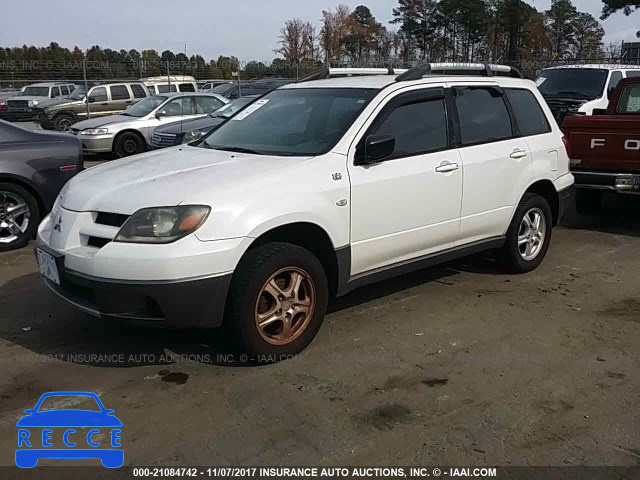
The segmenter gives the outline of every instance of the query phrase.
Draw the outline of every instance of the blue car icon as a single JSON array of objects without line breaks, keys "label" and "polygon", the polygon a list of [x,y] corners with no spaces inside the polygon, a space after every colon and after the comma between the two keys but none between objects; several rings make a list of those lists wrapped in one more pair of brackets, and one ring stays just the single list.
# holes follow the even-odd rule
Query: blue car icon
[{"label": "blue car icon", "polygon": [[[121,446],[121,429],[123,424],[114,414],[114,410],[106,409],[95,393],[62,391],[43,394],[34,408],[25,410],[26,415],[17,422],[18,432],[18,448],[15,453],[16,466],[23,468],[34,468],[40,459],[100,459],[105,468],[120,468],[124,462],[124,452]],[[97,404],[100,411],[63,408],[39,411],[44,401],[52,397],[81,397],[81,402],[91,397]],[[65,448],[54,449],[52,442],[54,438],[63,440]],[[89,430],[86,434],[76,431],[80,428]]]}]

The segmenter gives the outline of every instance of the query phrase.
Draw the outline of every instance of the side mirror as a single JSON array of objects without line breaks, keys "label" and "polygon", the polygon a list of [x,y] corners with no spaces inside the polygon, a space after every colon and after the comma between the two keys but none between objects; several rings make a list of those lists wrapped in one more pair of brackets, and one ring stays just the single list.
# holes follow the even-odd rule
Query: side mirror
[{"label": "side mirror", "polygon": [[592,115],[605,115],[607,111],[606,109],[598,108],[594,108],[592,112]]},{"label": "side mirror", "polygon": [[386,134],[372,134],[367,137],[365,141],[364,151],[364,155],[361,159],[361,164],[373,164],[383,160],[389,157],[394,153],[396,140],[394,136]]},{"label": "side mirror", "polygon": [[156,118],[159,119],[163,117],[167,116],[167,112],[164,110],[160,110],[162,111],[157,111],[155,115]]},{"label": "side mirror", "polygon": [[91,96],[89,97],[88,98],[88,102],[91,103],[95,103],[96,101],[95,97]]},{"label": "side mirror", "polygon": [[615,90],[615,87],[612,87],[608,89],[607,93],[607,97],[610,99],[613,94]]},{"label": "side mirror", "polygon": [[29,414],[30,414],[34,413],[34,409],[26,409],[24,412],[24,413]]}]

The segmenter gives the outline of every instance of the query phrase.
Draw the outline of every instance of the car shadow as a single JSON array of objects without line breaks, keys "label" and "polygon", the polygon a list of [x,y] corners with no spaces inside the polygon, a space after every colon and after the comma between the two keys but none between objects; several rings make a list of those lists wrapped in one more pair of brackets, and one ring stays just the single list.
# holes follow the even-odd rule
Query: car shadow
[{"label": "car shadow", "polygon": [[[245,359],[234,349],[227,333],[223,328],[211,330],[201,329],[177,329],[155,324],[135,324],[94,318],[66,304],[47,289],[37,272],[9,281],[0,288],[0,310],[3,320],[0,324],[0,338],[23,347],[27,353],[3,356],[3,363],[67,362],[95,367],[126,368],[155,365],[160,367],[182,362],[190,362],[232,367],[248,367],[255,363]],[[345,296],[331,301],[328,314],[335,313],[401,292],[427,283],[436,282],[451,285],[455,283],[454,277],[462,271],[470,271],[487,274],[498,274],[491,261],[484,255],[475,255],[448,264],[419,271],[357,289]]]},{"label": "car shadow", "polygon": [[640,195],[626,195],[604,194],[601,208],[597,213],[587,215],[578,213],[573,204],[560,225],[570,229],[581,230],[588,230],[636,237],[640,237]]}]

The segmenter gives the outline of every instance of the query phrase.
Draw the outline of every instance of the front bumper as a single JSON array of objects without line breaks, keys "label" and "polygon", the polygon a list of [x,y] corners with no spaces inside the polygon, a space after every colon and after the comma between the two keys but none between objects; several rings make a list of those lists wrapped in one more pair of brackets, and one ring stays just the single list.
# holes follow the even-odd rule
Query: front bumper
[{"label": "front bumper", "polygon": [[96,135],[84,135],[80,132],[77,136],[82,143],[83,151],[86,153],[107,153],[111,152],[113,148],[114,134]]},{"label": "front bumper", "polygon": [[58,261],[61,285],[58,285],[48,279],[44,279],[46,285],[53,293],[82,311],[100,318],[110,318],[146,322],[155,322],[175,327],[215,328],[222,324],[226,299],[232,275],[228,274],[211,278],[161,282],[127,281],[107,280],[93,277],[65,269]]},{"label": "front bumper", "polygon": [[37,113],[34,109],[28,108],[30,109],[24,109],[14,110],[10,109],[6,110],[5,114],[6,118],[12,121],[31,121],[37,119]]},{"label": "front bumper", "polygon": [[610,191],[625,194],[640,194],[640,174],[623,173],[603,172],[579,171],[573,171],[576,188]]},{"label": "front bumper", "polygon": [[163,245],[133,244],[108,241],[102,247],[94,247],[88,242],[93,235],[114,236],[118,228],[94,224],[92,212],[73,212],[58,207],[53,215],[59,223],[54,227],[51,214],[45,218],[39,227],[35,246],[54,257],[61,284],[45,279],[45,283],[55,294],[82,311],[99,317],[158,322],[177,327],[218,327],[222,322],[227,294],[233,272],[252,239],[242,238],[213,241],[202,241],[192,234],[174,243]]}]

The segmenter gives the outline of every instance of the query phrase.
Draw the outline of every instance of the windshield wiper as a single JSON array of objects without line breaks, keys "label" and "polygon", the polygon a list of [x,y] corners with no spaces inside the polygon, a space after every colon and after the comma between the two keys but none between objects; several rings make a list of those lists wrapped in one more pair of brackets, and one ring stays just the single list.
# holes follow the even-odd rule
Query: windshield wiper
[{"label": "windshield wiper", "polygon": [[592,97],[590,96],[580,92],[568,90],[564,90],[566,91],[561,91],[557,92],[554,94],[549,94],[548,96],[558,97],[567,96],[571,96],[580,98],[585,99],[589,99]]},{"label": "windshield wiper", "polygon": [[264,153],[255,150],[243,148],[241,147],[229,147],[209,146],[213,149],[224,151],[239,153],[253,154],[260,155],[264,155]]}]

